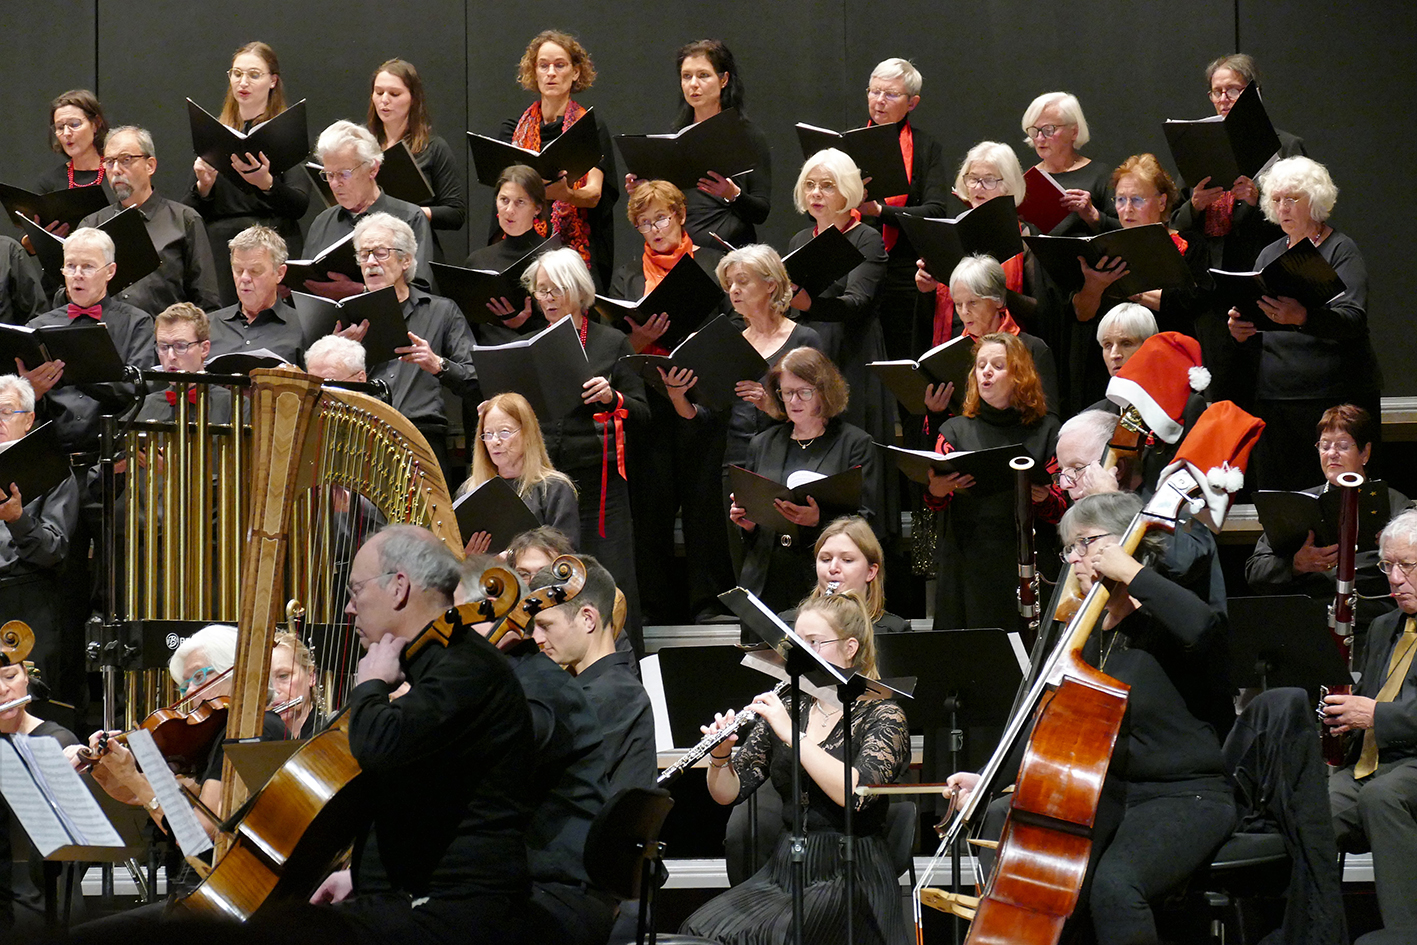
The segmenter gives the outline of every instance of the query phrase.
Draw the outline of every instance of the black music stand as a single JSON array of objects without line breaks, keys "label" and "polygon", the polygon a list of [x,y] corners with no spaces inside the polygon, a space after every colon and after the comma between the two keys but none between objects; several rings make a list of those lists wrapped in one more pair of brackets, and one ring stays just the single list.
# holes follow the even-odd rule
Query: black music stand
[{"label": "black music stand", "polygon": [[743,649],[730,645],[705,645],[707,646],[665,647],[657,652],[673,743],[677,747],[694,746],[702,737],[699,727],[726,708],[746,706],[759,694],[766,690],[763,674],[742,665]]},{"label": "black music stand", "polygon": [[1320,686],[1346,685],[1352,682],[1348,664],[1328,630],[1326,602],[1302,595],[1229,598],[1228,605],[1230,633],[1230,673],[1235,687],[1257,687],[1262,690],[1281,687],[1304,688],[1316,702]]},{"label": "black music stand", "polygon": [[[982,746],[996,745],[1012,711],[1015,700],[1015,691],[1024,676],[1008,632],[998,629],[961,630],[916,631],[878,635],[875,639],[878,667],[883,676],[895,675],[911,667],[931,667],[931,671],[920,678],[909,713],[911,728],[949,731],[949,768],[953,772],[978,769],[988,754],[977,763],[966,755],[965,731],[973,732]],[[962,891],[960,840],[951,849],[953,891]]]},{"label": "black music stand", "polygon": [[[879,698],[910,695],[910,691],[903,691],[828,662],[749,591],[739,587],[718,596],[776,655],[789,679],[792,698],[792,803],[793,813],[792,856],[792,896],[793,902],[792,943],[802,945],[805,877],[805,829],[801,802],[800,719],[802,677],[818,688],[834,688],[842,706],[844,774],[843,837],[844,889],[846,917],[846,943],[851,945],[854,938],[854,840],[852,832],[854,789],[852,774],[852,705],[858,696],[870,692]],[[915,679],[910,676],[909,685],[913,690]]]}]

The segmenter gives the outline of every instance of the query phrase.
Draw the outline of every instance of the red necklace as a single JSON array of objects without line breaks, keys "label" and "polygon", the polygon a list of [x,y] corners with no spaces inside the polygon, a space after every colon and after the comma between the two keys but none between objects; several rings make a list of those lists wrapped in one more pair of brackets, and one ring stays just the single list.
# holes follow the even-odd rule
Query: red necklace
[{"label": "red necklace", "polygon": [[69,189],[73,189],[79,187],[97,186],[103,183],[105,168],[101,163],[96,179],[89,184],[78,184],[75,182],[73,161],[68,161],[66,165],[68,184]]},{"label": "red necklace", "polygon": [[582,321],[579,331],[579,339],[584,350],[587,346],[588,328],[589,323],[588,314],[583,314]]}]

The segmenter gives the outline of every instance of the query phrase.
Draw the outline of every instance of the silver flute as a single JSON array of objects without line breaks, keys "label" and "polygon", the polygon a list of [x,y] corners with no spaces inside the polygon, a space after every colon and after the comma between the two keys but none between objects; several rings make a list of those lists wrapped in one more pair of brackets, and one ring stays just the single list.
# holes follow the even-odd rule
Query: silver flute
[{"label": "silver flute", "polygon": [[[668,785],[710,753],[713,749],[744,728],[750,722],[757,718],[757,713],[749,706],[738,712],[734,722],[727,727],[707,735],[691,748],[676,762],[663,770],[657,778],[657,786],[663,787]],[[787,692],[790,684],[788,680],[782,680],[771,691],[780,698]]]}]

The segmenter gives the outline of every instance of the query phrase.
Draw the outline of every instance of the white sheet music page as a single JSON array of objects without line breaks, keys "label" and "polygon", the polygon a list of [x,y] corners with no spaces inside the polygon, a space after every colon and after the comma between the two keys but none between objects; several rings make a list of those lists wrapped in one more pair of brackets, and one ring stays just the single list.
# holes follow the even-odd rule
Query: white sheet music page
[{"label": "white sheet music page", "polygon": [[147,730],[138,729],[129,734],[127,742],[160,802],[163,814],[185,856],[196,856],[211,849],[213,845],[205,829],[197,818],[190,803]]},{"label": "white sheet music page", "polygon": [[50,737],[31,738],[16,735],[17,747],[28,752],[32,773],[38,773],[36,779],[57,805],[60,816],[77,845],[84,846],[122,848],[124,843],[83,780],[70,764],[58,742]]}]

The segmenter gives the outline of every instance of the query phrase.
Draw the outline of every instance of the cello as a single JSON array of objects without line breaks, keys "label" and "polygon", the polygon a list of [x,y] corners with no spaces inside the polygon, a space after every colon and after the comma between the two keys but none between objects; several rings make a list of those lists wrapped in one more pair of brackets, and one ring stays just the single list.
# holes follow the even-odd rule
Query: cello
[{"label": "cello", "polygon": [[[183,909],[245,921],[270,902],[308,898],[350,849],[357,812],[369,802],[360,787],[361,770],[349,749],[349,713],[342,711],[328,727],[302,745],[242,808],[227,851],[194,892],[178,902]],[[455,645],[477,623],[497,619],[512,609],[518,599],[516,577],[501,567],[485,571],[481,583],[487,599],[448,609],[407,644],[400,658],[406,661],[426,647]]]}]

